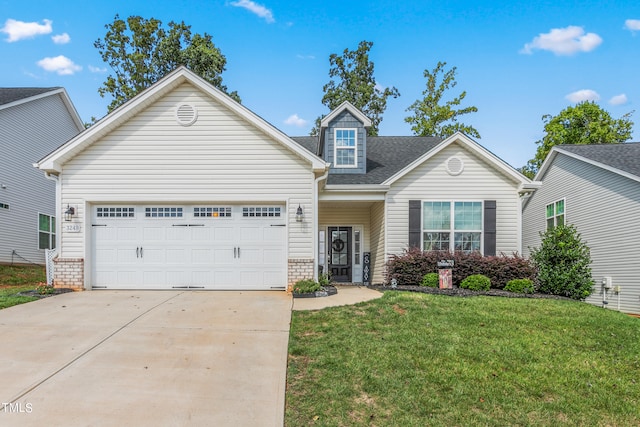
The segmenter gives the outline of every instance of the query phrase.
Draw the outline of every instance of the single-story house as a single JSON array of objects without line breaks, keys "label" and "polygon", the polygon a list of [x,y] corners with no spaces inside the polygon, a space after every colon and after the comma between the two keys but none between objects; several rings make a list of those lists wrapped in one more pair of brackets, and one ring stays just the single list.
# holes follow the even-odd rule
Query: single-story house
[{"label": "single-story house", "polygon": [[387,258],[411,246],[435,249],[478,250],[485,254],[521,252],[521,196],[531,181],[474,141],[459,133],[446,139],[410,137],[371,137],[366,134],[371,121],[347,102],[322,119],[320,137],[290,137],[182,66],[37,163],[37,168],[58,178],[59,212],[73,212],[61,221],[59,253],[55,263],[55,286],[83,289],[161,289],[184,288],[225,289],[290,289],[296,281],[329,272],[334,281],[358,283],[383,283]]},{"label": "single-story house", "polygon": [[640,143],[569,145],[558,145],[551,150],[534,179],[542,185],[523,204],[523,255],[529,256],[531,248],[540,247],[540,233],[558,224],[573,224],[590,250],[592,261],[592,275],[594,282],[594,291],[586,302],[630,313],[640,314],[640,265],[636,258],[640,252],[640,227],[636,227],[633,220],[640,209]]},{"label": "single-story house", "polygon": [[65,89],[59,87],[47,88],[0,88],[0,147],[2,154],[0,162],[0,264],[45,264],[45,249],[54,249],[56,241],[56,193],[54,180],[44,180],[41,172],[33,168],[33,163],[85,129]]}]

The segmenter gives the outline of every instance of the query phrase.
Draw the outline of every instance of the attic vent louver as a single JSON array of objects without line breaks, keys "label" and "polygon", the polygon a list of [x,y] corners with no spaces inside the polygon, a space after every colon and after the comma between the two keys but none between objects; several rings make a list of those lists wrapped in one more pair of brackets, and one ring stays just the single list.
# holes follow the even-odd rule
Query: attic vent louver
[{"label": "attic vent louver", "polygon": [[182,104],[177,106],[176,113],[176,119],[179,124],[183,126],[189,126],[193,124],[197,119],[197,111],[196,107],[190,104]]},{"label": "attic vent louver", "polygon": [[453,176],[454,176],[458,175],[462,173],[464,168],[464,164],[462,160],[458,157],[454,156],[449,158],[446,162],[446,169],[447,173]]}]

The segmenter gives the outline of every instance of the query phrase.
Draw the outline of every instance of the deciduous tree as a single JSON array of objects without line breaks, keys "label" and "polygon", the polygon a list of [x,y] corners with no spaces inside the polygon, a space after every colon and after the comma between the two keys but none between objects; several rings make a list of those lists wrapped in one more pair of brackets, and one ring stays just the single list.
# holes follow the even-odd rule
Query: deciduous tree
[{"label": "deciduous tree", "polygon": [[463,108],[457,108],[466,96],[466,90],[454,98],[443,103],[442,98],[449,89],[453,89],[457,84],[455,79],[457,67],[445,71],[446,62],[439,62],[433,70],[424,70],[424,76],[426,80],[426,89],[422,92],[423,98],[415,101],[407,110],[414,114],[405,118],[406,122],[412,125],[411,129],[416,136],[432,136],[445,138],[459,131],[476,138],[480,138],[480,134],[474,127],[458,122],[458,117],[467,114],[479,111],[475,106],[471,106]]},{"label": "deciduous tree", "polygon": [[183,22],[178,23],[171,21],[167,29],[163,28],[161,21],[154,18],[146,19],[139,16],[131,16],[125,20],[116,15],[112,23],[105,25],[107,32],[104,39],[98,39],[94,43],[102,58],[113,69],[114,75],[109,75],[98,91],[101,96],[111,95],[113,99],[107,110],[111,111],[154,83],[182,64],[239,102],[240,98],[236,92],[229,93],[223,84],[221,75],[226,65],[226,58],[214,44],[210,34],[191,34],[191,27]]},{"label": "deciduous tree", "polygon": [[570,106],[561,111],[558,115],[554,116],[547,114],[542,117],[545,134],[543,138],[536,142],[538,146],[535,157],[519,170],[530,179],[534,177],[550,151],[555,145],[564,144],[599,144],[622,143],[628,140],[632,137],[633,122],[630,118],[633,112],[626,113],[619,119],[613,119],[610,114],[594,102],[586,101],[574,106]]},{"label": "deciduous tree", "polygon": [[[331,79],[323,88],[324,94],[321,102],[331,110],[336,108],[345,101],[349,101],[373,122],[369,131],[369,135],[377,135],[384,111],[385,111],[388,97],[396,98],[401,95],[395,87],[383,88],[378,85],[374,76],[374,64],[369,58],[369,52],[374,42],[361,41],[356,50],[345,49],[342,55],[331,54],[329,58],[330,66],[329,75]],[[322,117],[318,117],[315,127],[311,131],[311,135],[317,135]]]}]

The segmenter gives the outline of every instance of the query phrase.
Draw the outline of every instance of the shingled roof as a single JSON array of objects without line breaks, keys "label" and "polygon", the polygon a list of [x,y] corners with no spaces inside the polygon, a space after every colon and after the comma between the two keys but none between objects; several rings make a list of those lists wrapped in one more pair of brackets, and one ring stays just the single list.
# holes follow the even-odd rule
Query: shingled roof
[{"label": "shingled roof", "polygon": [[60,87],[40,88],[28,88],[0,88],[0,105],[5,105],[17,101],[28,98],[48,92],[60,89]]},{"label": "shingled roof", "polygon": [[610,144],[590,144],[584,145],[570,144],[556,146],[559,150],[580,156],[589,160],[600,163],[633,175],[640,177],[640,142],[634,142],[632,143]]},{"label": "shingled roof", "polygon": [[[418,158],[437,146],[443,139],[432,137],[398,136],[368,136],[366,141],[367,147],[367,174],[329,174],[327,181],[327,185],[342,185],[347,184],[351,185],[364,184],[380,184],[406,167]],[[312,153],[316,154],[317,144],[317,137],[292,137],[293,140]]]}]

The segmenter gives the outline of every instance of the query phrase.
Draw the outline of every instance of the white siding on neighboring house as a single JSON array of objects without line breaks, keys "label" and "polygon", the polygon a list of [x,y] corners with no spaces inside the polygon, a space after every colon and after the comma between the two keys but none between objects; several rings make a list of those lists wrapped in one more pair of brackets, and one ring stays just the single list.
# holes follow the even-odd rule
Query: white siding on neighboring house
[{"label": "white siding on neighboring house", "polygon": [[[565,198],[565,219],[566,223],[575,225],[582,238],[590,248],[592,260],[592,276],[595,283],[594,292],[587,301],[596,305],[601,305],[603,296],[601,283],[603,276],[612,276],[614,286],[621,286],[620,301],[620,311],[640,314],[640,264],[637,259],[640,252],[640,224],[636,220],[640,206],[640,182],[625,177],[571,157],[562,154],[558,154],[542,178],[543,185],[531,197],[525,205],[523,213],[523,251],[526,256],[530,255],[530,248],[540,247],[539,232],[546,230],[546,205]],[[618,296],[611,293],[609,299],[609,308],[617,309]]]},{"label": "white siding on neighboring house", "polygon": [[[409,226],[408,222],[409,200],[436,201],[476,201],[495,200],[497,205],[496,254],[504,253],[508,255],[520,251],[520,199],[517,191],[520,183],[511,179],[492,165],[457,143],[453,143],[404,176],[393,184],[387,195],[386,216],[387,225],[386,232],[388,254],[401,254],[408,246]],[[464,164],[464,172],[454,176],[449,174],[446,169],[446,161],[453,156],[460,158]]]},{"label": "white siding on neighboring house", "polygon": [[[43,172],[33,167],[34,163],[77,134],[80,130],[74,121],[60,95],[53,94],[12,106],[0,110],[0,148],[2,152],[0,163],[0,203],[9,204],[10,210],[0,209],[0,262],[33,263],[44,264],[44,250],[38,249],[38,213],[56,217],[55,196],[55,183],[45,178]],[[14,250],[18,256],[11,256]]]},{"label": "white siding on neighboring house", "polygon": [[[85,208],[85,202],[98,203],[106,201],[146,203],[150,202],[177,203],[222,202],[241,204],[245,202],[282,202],[288,204],[288,258],[313,258],[312,209],[314,177],[308,163],[188,83],[184,83],[127,122],[92,145],[64,165],[62,202],[79,208],[78,220],[85,225],[80,233],[63,233],[63,258],[85,258],[85,232],[90,223]],[[177,105],[185,103],[197,107],[198,119],[192,126],[182,126],[176,122],[175,113]],[[302,223],[295,222],[295,212],[300,203],[308,220]]]}]

